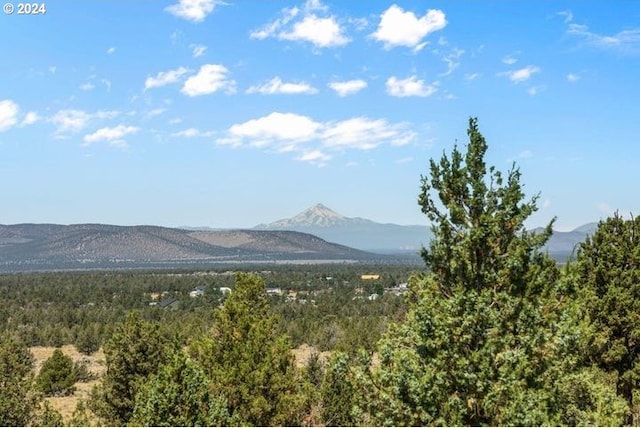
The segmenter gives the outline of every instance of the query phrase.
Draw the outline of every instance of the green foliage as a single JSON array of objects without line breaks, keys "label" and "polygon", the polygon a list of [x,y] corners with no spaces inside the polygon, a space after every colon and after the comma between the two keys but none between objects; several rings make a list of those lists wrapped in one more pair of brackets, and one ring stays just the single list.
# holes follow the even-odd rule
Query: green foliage
[{"label": "green foliage", "polygon": [[45,400],[42,405],[37,417],[37,426],[54,427],[60,427],[64,426],[63,416],[56,410],[53,408],[49,402]]},{"label": "green foliage", "polygon": [[193,356],[202,366],[210,382],[212,395],[225,398],[231,418],[243,424],[264,426],[300,424],[305,405],[305,398],[301,391],[289,341],[277,331],[277,320],[270,312],[263,280],[255,275],[237,274],[233,292],[216,315],[215,322],[210,335],[192,344],[190,351]]},{"label": "green foliage", "polygon": [[70,357],[66,355],[59,349],[55,349],[52,355],[44,362],[36,379],[36,383],[41,392],[47,396],[58,395],[71,395],[75,390],[76,374],[73,361]]},{"label": "green foliage", "polygon": [[[627,401],[630,407],[634,408],[633,394],[640,384],[640,218],[626,221],[617,214],[600,223],[593,237],[589,237],[579,248],[576,265],[576,282],[580,287],[592,326],[593,337],[589,347],[590,355],[595,363],[605,370],[615,372],[617,376],[617,390]],[[625,422],[632,423],[630,418]]]},{"label": "green foliage", "polygon": [[321,387],[322,411],[322,419],[325,426],[354,426],[356,421],[353,414],[353,408],[356,400],[355,391],[350,372],[349,361],[347,354],[340,352],[336,352],[331,358],[326,371]]},{"label": "green foliage", "polygon": [[29,349],[11,337],[0,337],[0,426],[27,426],[33,422],[37,411],[40,397],[36,394],[33,386],[34,368],[34,361]]},{"label": "green foliage", "polygon": [[[580,401],[572,388],[581,363],[571,355],[580,349],[584,332],[574,327],[580,324],[575,306],[564,302],[556,290],[560,274],[553,261],[539,251],[551,234],[551,222],[539,236],[525,230],[524,221],[536,208],[536,197],[525,203],[518,169],[509,170],[506,180],[492,167],[487,170],[484,160],[487,144],[478,130],[476,119],[469,119],[469,144],[464,155],[454,148],[450,159],[444,154],[439,163],[431,161],[431,177],[421,177],[420,207],[433,223],[434,238],[429,249],[423,249],[422,256],[432,273],[411,278],[410,304],[406,321],[391,328],[379,344],[380,368],[371,373],[366,365],[358,369],[369,394],[363,413],[375,425],[556,425],[564,423],[588,423],[598,420],[619,423],[626,407],[617,400],[611,386],[595,374],[582,383],[582,390],[589,400]],[[615,409],[598,414],[594,406],[604,404],[609,399]]]},{"label": "green foliage", "polygon": [[178,345],[162,334],[157,323],[148,322],[141,319],[139,313],[131,312],[126,317],[124,322],[116,327],[113,335],[104,346],[107,368],[101,385],[93,392],[90,403],[91,409],[95,414],[109,424],[118,425],[126,425],[130,419],[134,408],[134,400],[136,395],[149,376],[155,373],[167,359],[168,356]]},{"label": "green foliage", "polygon": [[[487,170],[484,159],[488,146],[477,125],[477,119],[471,118],[468,129],[469,143],[464,156],[455,146],[450,157],[443,155],[439,163],[430,160],[430,177],[421,176],[421,190],[418,201],[422,211],[432,223],[433,239],[428,250],[423,248],[421,252],[426,264],[436,276],[442,292],[448,294],[458,287],[480,291],[488,288],[516,295],[540,292],[539,287],[549,286],[554,278],[553,263],[537,251],[542,247],[551,235],[553,221],[539,234],[528,232],[523,223],[536,209],[537,195],[527,202],[523,202],[524,196],[518,168],[511,168],[506,178],[492,166]],[[440,204],[436,203],[435,197],[439,198]],[[552,275],[541,279],[541,275]]]},{"label": "green foliage", "polygon": [[208,380],[200,365],[182,351],[177,351],[164,366],[145,383],[136,397],[134,413],[131,421],[131,425],[152,426],[216,426],[237,425],[229,416],[224,399],[211,395]]}]

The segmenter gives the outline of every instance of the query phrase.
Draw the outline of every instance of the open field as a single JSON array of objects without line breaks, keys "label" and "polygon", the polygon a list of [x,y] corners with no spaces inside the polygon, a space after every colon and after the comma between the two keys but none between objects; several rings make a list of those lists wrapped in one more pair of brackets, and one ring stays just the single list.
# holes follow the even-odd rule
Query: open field
[{"label": "open field", "polygon": [[[76,383],[76,390],[73,395],[56,397],[48,397],[47,399],[54,409],[58,410],[66,421],[71,417],[79,400],[88,398],[93,387],[98,383],[100,378],[106,369],[104,353],[101,349],[89,356],[79,353],[73,345],[65,345],[60,348],[64,354],[70,357],[75,362],[88,361],[87,369],[92,373],[96,375],[98,379],[87,382],[80,382]],[[54,353],[55,347],[32,347],[30,349],[35,359],[36,373],[38,373],[43,363]]]}]

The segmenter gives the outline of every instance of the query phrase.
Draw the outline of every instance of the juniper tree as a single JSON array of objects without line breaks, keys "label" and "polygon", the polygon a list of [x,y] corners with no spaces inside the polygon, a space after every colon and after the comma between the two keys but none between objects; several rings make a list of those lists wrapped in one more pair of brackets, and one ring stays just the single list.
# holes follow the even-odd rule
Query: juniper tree
[{"label": "juniper tree", "polygon": [[275,316],[270,311],[264,281],[255,275],[237,273],[233,291],[216,315],[211,335],[193,343],[189,352],[200,363],[210,383],[212,396],[221,397],[226,400],[230,417],[239,423],[261,426],[284,425],[297,425],[301,423],[306,404],[302,392],[288,338],[279,333]]},{"label": "juniper tree", "polygon": [[44,362],[36,379],[36,383],[41,392],[48,396],[55,395],[71,395],[75,390],[74,386],[76,379],[73,360],[59,349],[55,349],[52,355]]},{"label": "juniper tree", "polygon": [[116,425],[127,425],[133,413],[135,397],[144,382],[161,367],[173,350],[177,348],[177,343],[169,338],[161,332],[159,324],[142,320],[138,312],[129,312],[123,322],[117,326],[113,334],[104,346],[104,350],[106,362],[106,371],[99,387],[93,391],[89,406],[95,414],[109,424]]},{"label": "juniper tree", "polygon": [[[617,391],[627,402],[630,408],[635,409],[633,396],[640,385],[640,218],[625,220],[617,214],[599,223],[594,235],[580,245],[575,266],[577,271],[576,285],[581,289],[592,325],[593,337],[588,349],[593,360],[604,370],[614,372],[617,376]],[[629,424],[633,422],[630,414],[624,423]]]},{"label": "juniper tree", "polygon": [[518,169],[514,167],[505,175],[484,163],[488,145],[478,129],[477,120],[471,118],[468,130],[469,141],[464,154],[455,146],[449,158],[445,153],[438,163],[431,159],[429,176],[422,176],[418,201],[422,211],[432,223],[433,238],[428,249],[423,248],[421,253],[430,273],[412,277],[408,313],[405,321],[391,327],[379,344],[380,367],[372,372],[366,365],[360,369],[361,388],[370,392],[370,398],[360,411],[364,422],[376,425],[503,425],[584,424],[596,420],[617,424],[627,408],[616,399],[615,394],[598,376],[589,376],[593,381],[582,386],[586,399],[578,399],[569,385],[580,377],[580,363],[573,357],[580,349],[582,333],[575,320],[578,308],[564,301],[554,290],[560,273],[553,262],[541,250],[552,232],[552,220],[540,235],[527,231],[524,222],[536,209],[537,195],[526,201]]},{"label": "juniper tree", "polygon": [[34,422],[40,399],[33,388],[34,368],[34,359],[28,348],[11,337],[0,337],[0,426],[27,426]]}]

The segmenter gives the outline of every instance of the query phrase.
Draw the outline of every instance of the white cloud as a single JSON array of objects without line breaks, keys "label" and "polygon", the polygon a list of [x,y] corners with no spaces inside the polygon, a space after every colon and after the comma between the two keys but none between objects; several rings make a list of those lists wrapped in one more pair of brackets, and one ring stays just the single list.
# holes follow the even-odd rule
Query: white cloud
[{"label": "white cloud", "polygon": [[347,149],[370,150],[386,142],[394,146],[400,146],[408,144],[415,136],[414,133],[406,131],[403,125],[391,125],[384,119],[373,120],[362,117],[358,117],[334,123],[325,124],[325,129],[321,136],[324,146],[334,148]]},{"label": "white cloud", "polygon": [[55,74],[55,73],[57,69],[57,67],[55,66],[49,66],[49,68],[48,69],[51,74]]},{"label": "white cloud", "polygon": [[302,161],[307,162],[321,166],[324,166],[332,157],[326,154],[319,150],[308,151],[304,152],[298,157],[295,159]]},{"label": "white cloud", "polygon": [[544,86],[533,86],[527,89],[527,93],[532,96],[533,96],[537,95],[540,91],[544,89]]},{"label": "white cloud", "polygon": [[68,109],[59,111],[48,120],[57,126],[55,133],[59,138],[64,134],[78,132],[85,128],[90,121],[94,119],[110,119],[118,116],[120,112],[114,111],[99,111],[95,113],[88,113],[82,110]]},{"label": "white cloud", "polygon": [[35,112],[28,112],[23,119],[21,123],[21,126],[27,126],[35,123],[40,119],[39,115]]},{"label": "white cloud", "polygon": [[208,131],[204,132],[199,130],[195,128],[189,128],[184,130],[171,134],[172,137],[190,138],[201,137],[209,137],[213,135],[214,134],[212,131]]},{"label": "white cloud", "polygon": [[531,158],[533,155],[532,151],[527,149],[523,151],[517,156],[522,159]]},{"label": "white cloud", "polygon": [[107,91],[110,91],[111,86],[111,82],[109,80],[105,79],[101,79],[101,83],[105,85],[107,89]]},{"label": "white cloud", "polygon": [[569,10],[565,10],[567,11],[563,11],[557,12],[557,15],[564,16],[564,22],[566,23],[570,23],[573,19],[573,15],[571,11]]},{"label": "white cloud", "polygon": [[539,67],[531,65],[524,67],[519,69],[501,73],[498,75],[507,76],[513,83],[521,83],[526,81],[530,79],[532,75],[541,71]]},{"label": "white cloud", "polygon": [[164,86],[176,82],[190,70],[184,67],[180,67],[177,69],[163,72],[159,72],[156,77],[148,77],[145,81],[145,89],[149,89]]},{"label": "white cloud", "polygon": [[339,153],[349,150],[370,150],[384,144],[399,146],[410,143],[416,136],[415,132],[409,130],[406,124],[391,124],[383,119],[374,120],[364,117],[358,117],[336,122],[318,122],[309,117],[292,113],[274,112],[266,116],[231,126],[223,137],[216,140],[216,144],[234,147],[248,147],[279,152],[291,152],[299,154],[296,159],[315,163],[328,161],[332,157],[332,153]]},{"label": "white cloud", "polygon": [[636,53],[640,52],[640,28],[635,28],[619,31],[618,33],[611,35],[600,34],[590,31],[588,26],[574,23],[568,23],[567,34],[582,39],[585,44],[599,49],[620,51],[628,53]]},{"label": "white cloud", "polygon": [[453,72],[459,65],[459,58],[463,55],[465,51],[461,49],[455,48],[449,54],[441,59],[447,64],[447,71],[439,75],[442,76],[447,76],[453,73]]},{"label": "white cloud", "polygon": [[466,75],[465,73],[464,79],[468,82],[469,82],[473,81],[477,79],[482,75],[479,73],[467,73]]},{"label": "white cloud", "polygon": [[205,51],[206,51],[207,47],[203,45],[191,45],[191,47],[193,50],[193,57],[196,58],[200,57],[200,56],[204,55]]},{"label": "white cloud", "polygon": [[517,59],[510,55],[508,55],[504,57],[503,56],[502,61],[503,63],[508,65],[512,65],[516,63],[517,61]]},{"label": "white cloud", "polygon": [[175,16],[193,22],[202,22],[214,9],[216,5],[225,4],[221,1],[215,0],[179,0],[176,4],[166,7],[165,10]]},{"label": "white cloud", "polygon": [[580,79],[580,75],[579,74],[569,73],[566,77],[568,82],[573,83],[579,80]]},{"label": "white cloud", "polygon": [[90,82],[86,82],[86,83],[81,84],[79,88],[84,91],[89,91],[95,88],[95,85]]},{"label": "white cloud", "polygon": [[327,85],[333,90],[341,97],[352,95],[358,92],[367,87],[367,82],[361,79],[356,79],[358,80],[340,81],[332,82]]},{"label": "white cloud", "polygon": [[317,132],[321,129],[321,124],[314,121],[311,118],[291,113],[285,113],[273,112],[267,116],[257,119],[253,119],[243,123],[234,125],[229,128],[228,136],[217,140],[219,144],[228,144],[234,146],[240,146],[244,142],[255,147],[271,146],[271,145],[284,142],[289,143],[299,141],[307,141],[317,137]]},{"label": "white cloud", "polygon": [[427,43],[422,41],[426,36],[433,32],[443,29],[447,24],[445,15],[441,10],[433,9],[428,10],[425,15],[419,18],[411,11],[406,12],[401,8],[394,4],[387,9],[382,15],[377,30],[370,36],[383,43],[385,48],[388,49],[399,46],[404,46],[412,48],[415,52],[423,48]]},{"label": "white cloud", "polygon": [[307,83],[303,82],[283,82],[279,77],[275,77],[268,82],[262,85],[251,86],[247,91],[248,94],[258,93],[263,94],[315,94],[319,91]]},{"label": "white cloud", "polygon": [[19,108],[17,104],[11,100],[7,100],[0,101],[0,132],[5,131],[12,127],[18,122],[18,118]]},{"label": "white cloud", "polygon": [[162,114],[167,111],[166,110],[165,108],[157,108],[147,112],[145,116],[148,118],[154,117]]},{"label": "white cloud", "polygon": [[437,83],[425,84],[424,80],[418,80],[415,76],[411,76],[405,79],[399,79],[392,75],[386,82],[387,93],[392,96],[399,97],[407,97],[411,96],[428,97],[434,94],[437,90]]},{"label": "white cloud", "polygon": [[228,71],[226,67],[218,64],[204,64],[200,69],[197,74],[188,78],[185,82],[181,91],[186,95],[192,97],[202,95],[211,94],[219,90],[224,89],[227,93],[231,93],[235,92],[235,81],[227,79],[227,75]]},{"label": "white cloud", "polygon": [[116,49],[115,47],[111,47],[107,49],[106,54],[110,54],[108,55],[115,53]]},{"label": "white cloud", "polygon": [[284,32],[279,35],[280,38],[286,40],[296,40],[307,41],[321,48],[341,46],[346,44],[351,40],[344,35],[342,29],[333,17],[325,18],[320,18],[314,15],[310,15],[305,17],[302,21],[294,24],[292,31],[288,32]]},{"label": "white cloud", "polygon": [[344,33],[344,29],[333,16],[318,16],[314,11],[322,12],[326,14],[329,8],[317,0],[308,0],[302,10],[297,7],[283,9],[281,17],[257,30],[251,32],[250,37],[254,39],[264,39],[270,37],[274,37],[281,40],[302,41],[308,42],[319,48],[324,48],[341,46],[350,42],[350,40]]},{"label": "white cloud", "polygon": [[86,146],[96,142],[104,141],[108,143],[109,145],[119,147],[127,147],[127,143],[124,139],[125,136],[138,132],[140,128],[132,126],[126,126],[122,124],[114,127],[106,127],[99,129],[93,133],[85,135],[84,140]]}]

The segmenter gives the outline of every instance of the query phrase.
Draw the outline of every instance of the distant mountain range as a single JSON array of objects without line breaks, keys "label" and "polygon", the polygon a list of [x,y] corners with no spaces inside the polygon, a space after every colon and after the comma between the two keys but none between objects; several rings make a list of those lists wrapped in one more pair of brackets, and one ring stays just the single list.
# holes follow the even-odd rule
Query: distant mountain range
[{"label": "distant mountain range", "polygon": [[[291,218],[257,226],[253,229],[231,230],[172,228],[153,226],[120,226],[97,224],[62,225],[48,224],[32,224],[0,225],[0,271],[70,269],[204,266],[217,263],[308,262],[334,261],[345,262],[421,263],[417,253],[422,245],[428,246],[432,234],[428,226],[407,226],[377,223],[367,219],[345,217],[320,203]],[[556,260],[565,261],[585,238],[595,232],[598,223],[588,223],[569,232],[554,232],[545,249]]]},{"label": "distant mountain range", "polygon": [[[334,211],[322,204],[316,204],[291,218],[278,220],[272,223],[258,225],[253,229],[262,230],[289,230],[313,234],[328,241],[367,251],[390,254],[399,253],[416,253],[422,245],[427,246],[433,236],[429,226],[385,224],[377,223],[367,219],[346,217]],[[578,243],[584,241],[587,235],[593,234],[597,227],[597,223],[588,223],[569,232],[555,231],[544,249],[557,260],[564,261],[569,257],[576,247]]]},{"label": "distant mountain range", "polygon": [[0,270],[8,271],[42,269],[80,269],[114,267],[132,267],[187,266],[192,264],[280,261],[368,261],[379,259],[381,256],[329,242],[312,235],[293,231],[228,230],[216,231],[198,231],[150,226],[119,226],[95,224],[66,225],[38,224],[19,224],[6,226],[0,224]]},{"label": "distant mountain range", "polygon": [[312,234],[328,241],[367,251],[383,253],[394,253],[405,252],[416,253],[422,244],[427,245],[432,235],[428,226],[407,226],[385,223],[378,223],[370,220],[357,217],[346,217],[330,209],[322,204],[317,204],[291,218],[279,220],[272,223],[258,225],[253,229],[262,230],[289,230]]}]

